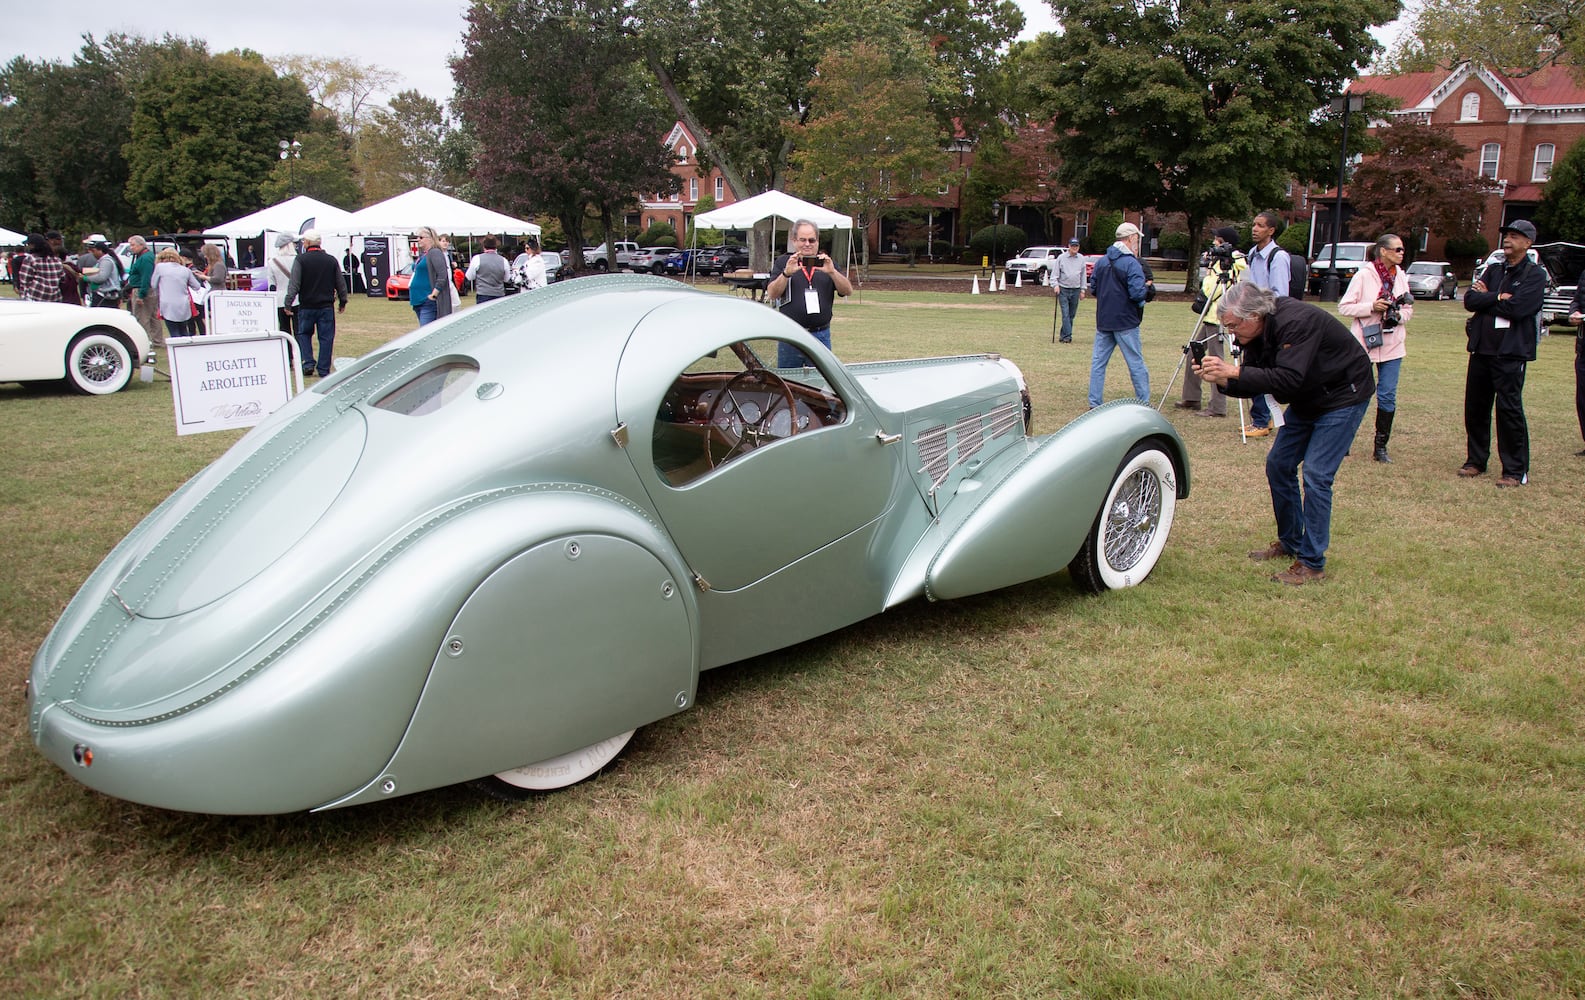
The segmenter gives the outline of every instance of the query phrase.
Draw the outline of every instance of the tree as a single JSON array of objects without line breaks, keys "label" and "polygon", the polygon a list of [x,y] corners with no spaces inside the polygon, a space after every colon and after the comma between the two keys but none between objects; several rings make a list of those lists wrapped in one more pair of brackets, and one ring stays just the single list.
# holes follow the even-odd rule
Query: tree
[{"label": "tree", "polygon": [[294,54],[270,61],[279,74],[295,76],[302,82],[315,106],[330,114],[334,122],[347,136],[351,161],[361,175],[365,167],[362,145],[363,130],[378,107],[374,100],[376,94],[387,90],[400,78],[392,70],[350,58]]},{"label": "tree", "polygon": [[1339,148],[1330,131],[1317,123],[1316,114],[1378,49],[1368,28],[1391,20],[1398,10],[1397,0],[1258,0],[1226,5],[1173,0],[1054,0],[1052,8],[1066,30],[1038,38],[1027,57],[1041,69],[1043,101],[1052,114],[1060,181],[1077,194],[1112,208],[1149,208],[1186,215],[1192,245],[1201,246],[1207,219],[1243,216],[1280,200],[1288,180],[1324,177]]},{"label": "tree", "polygon": [[257,209],[261,204],[260,188],[278,163],[278,141],[306,130],[312,105],[299,80],[278,77],[257,53],[234,52],[212,57],[195,55],[169,61],[154,68],[137,94],[128,142],[123,148],[130,169],[126,195],[145,219],[159,220],[164,228],[204,227]]},{"label": "tree", "polygon": [[[518,216],[541,210],[557,216],[572,247],[582,246],[586,215],[594,216],[608,241],[616,218],[637,192],[674,192],[677,184],[663,139],[671,121],[644,90],[635,41],[621,30],[625,11],[621,0],[506,0],[496,3],[476,1],[468,12],[463,55],[453,62],[457,108],[477,145],[475,179],[488,199]],[[534,54],[533,71],[524,71],[524,53]],[[574,253],[573,270],[581,269],[581,256]]]},{"label": "tree", "polygon": [[202,44],[168,37],[158,43],[114,33],[100,43],[88,34],[71,64],[33,62],[19,56],[0,70],[0,212],[7,221],[37,229],[56,228],[66,232],[129,229],[139,220],[125,193],[129,171],[121,150],[129,137],[133,95],[154,66],[171,58],[203,52]]},{"label": "tree", "polygon": [[1585,139],[1575,143],[1555,165],[1544,190],[1533,220],[1544,238],[1580,242],[1585,240]]},{"label": "tree", "polygon": [[1357,238],[1373,238],[1388,232],[1399,234],[1407,244],[1418,245],[1410,236],[1430,230],[1455,239],[1477,232],[1480,210],[1491,185],[1462,162],[1470,151],[1443,129],[1411,122],[1397,122],[1375,132],[1381,150],[1356,168],[1347,190],[1354,213],[1349,223],[1350,233]]},{"label": "tree", "polygon": [[[828,55],[821,61],[812,90],[813,114],[807,126],[795,127],[794,180],[802,195],[853,209],[860,231],[867,231],[895,195],[920,189],[922,178],[939,174],[946,165],[940,135],[926,105],[918,76],[900,72],[897,60],[866,42],[861,42],[845,53]],[[870,250],[867,238],[861,250],[861,263],[867,270]]]},{"label": "tree", "polygon": [[1426,0],[1415,7],[1382,69],[1393,73],[1450,69],[1466,61],[1484,64],[1504,72],[1522,76],[1564,60],[1578,63],[1585,54],[1585,3],[1575,0]]},{"label": "tree", "polygon": [[645,62],[675,113],[700,138],[702,162],[719,168],[738,195],[783,187],[793,147],[792,128],[808,124],[816,66],[826,54],[845,52],[863,40],[889,53],[909,53],[924,81],[923,87],[942,138],[961,128],[972,135],[999,113],[999,53],[1023,28],[1022,14],[1008,0],[827,0],[817,6],[781,3],[776,0],[701,0],[683,5],[670,0],[638,0],[629,7],[628,29],[639,39]]},{"label": "tree", "polygon": [[269,177],[259,185],[260,198],[267,203],[275,203],[295,195],[304,195],[350,211],[361,206],[362,196],[354,175],[349,138],[337,125],[334,116],[316,108],[309,129],[296,137],[300,144],[292,158],[278,158]]},{"label": "tree", "polygon": [[421,185],[451,194],[451,173],[442,162],[442,154],[454,126],[439,103],[413,90],[403,90],[392,99],[389,109],[375,109],[363,130],[363,193],[369,202],[380,201]]}]

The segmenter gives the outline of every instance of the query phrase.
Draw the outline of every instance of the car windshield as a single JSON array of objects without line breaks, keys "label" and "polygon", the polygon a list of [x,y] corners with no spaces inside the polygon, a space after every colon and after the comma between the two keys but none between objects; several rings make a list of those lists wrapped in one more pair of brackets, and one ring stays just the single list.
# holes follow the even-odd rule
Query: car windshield
[{"label": "car windshield", "polygon": [[[1340,260],[1365,260],[1366,246],[1362,244],[1351,245],[1347,244],[1339,244],[1336,249],[1336,258]],[[1327,245],[1317,254],[1316,261],[1329,261],[1332,257],[1332,245]]]},{"label": "car windshield", "polygon": [[1414,274],[1440,276],[1444,270],[1444,265],[1434,262],[1417,262],[1409,264],[1405,271],[1410,274]]}]

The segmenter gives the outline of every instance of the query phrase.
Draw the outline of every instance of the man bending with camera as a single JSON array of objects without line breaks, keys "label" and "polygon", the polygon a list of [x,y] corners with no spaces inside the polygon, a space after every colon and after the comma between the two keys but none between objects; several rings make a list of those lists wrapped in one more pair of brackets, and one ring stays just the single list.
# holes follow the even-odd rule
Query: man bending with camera
[{"label": "man bending with camera", "polygon": [[[836,269],[830,256],[820,251],[818,226],[807,220],[798,220],[793,229],[795,252],[778,257],[773,268],[773,277],[766,286],[766,300],[775,302],[780,312],[803,327],[827,348],[831,347],[830,328],[835,296],[847,297],[852,291],[852,285],[844,274]],[[778,348],[778,367],[795,367],[808,363],[801,352],[789,346]]]},{"label": "man bending with camera", "polygon": [[1266,548],[1248,553],[1256,561],[1293,557],[1292,565],[1271,579],[1294,586],[1324,580],[1325,557],[1329,544],[1333,481],[1356,433],[1374,390],[1369,358],[1362,346],[1336,318],[1314,305],[1274,294],[1247,281],[1227,289],[1218,310],[1221,322],[1243,348],[1242,367],[1209,355],[1193,365],[1198,375],[1233,397],[1249,398],[1268,393],[1286,406],[1284,421],[1267,456],[1266,470],[1279,537]]}]

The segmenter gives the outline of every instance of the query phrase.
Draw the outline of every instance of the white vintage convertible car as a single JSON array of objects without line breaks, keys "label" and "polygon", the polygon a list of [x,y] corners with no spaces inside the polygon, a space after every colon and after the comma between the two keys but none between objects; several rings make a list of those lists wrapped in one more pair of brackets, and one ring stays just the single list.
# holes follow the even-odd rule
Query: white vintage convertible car
[{"label": "white vintage convertible car", "polygon": [[101,395],[117,392],[127,385],[137,364],[153,361],[149,339],[139,323],[125,310],[0,298],[0,382],[63,381],[83,394]]}]

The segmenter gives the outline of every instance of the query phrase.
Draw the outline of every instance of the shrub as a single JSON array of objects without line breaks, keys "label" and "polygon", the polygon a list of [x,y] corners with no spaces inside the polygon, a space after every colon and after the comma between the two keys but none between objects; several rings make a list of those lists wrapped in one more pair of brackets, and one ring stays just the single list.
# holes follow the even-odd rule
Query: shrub
[{"label": "shrub", "polygon": [[659,222],[652,225],[638,236],[635,241],[641,246],[678,246],[677,235],[673,226],[666,222]]},{"label": "shrub", "polygon": [[1018,227],[1009,225],[986,226],[972,235],[969,246],[971,263],[977,266],[982,258],[990,258],[993,266],[999,266],[1007,260],[1019,254],[1029,243],[1027,235]]}]

